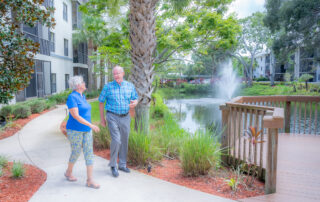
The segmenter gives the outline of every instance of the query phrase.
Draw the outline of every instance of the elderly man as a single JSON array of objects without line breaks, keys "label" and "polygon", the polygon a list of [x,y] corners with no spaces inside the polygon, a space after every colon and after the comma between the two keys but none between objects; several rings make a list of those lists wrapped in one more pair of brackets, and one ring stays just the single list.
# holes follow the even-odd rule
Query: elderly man
[{"label": "elderly man", "polygon": [[[138,97],[137,93],[133,84],[123,79],[125,73],[122,67],[118,66],[114,66],[113,71],[114,81],[108,83],[104,87],[99,97],[99,105],[101,125],[106,127],[106,120],[107,118],[108,126],[111,136],[110,157],[110,161],[109,165],[113,176],[118,178],[118,169],[127,173],[131,172],[127,167],[127,163],[128,141],[130,129],[130,120],[129,109],[133,108],[137,105],[138,101]],[[118,154],[119,156],[119,165],[117,170],[117,164]],[[104,115],[104,107],[106,111],[106,119]]]}]

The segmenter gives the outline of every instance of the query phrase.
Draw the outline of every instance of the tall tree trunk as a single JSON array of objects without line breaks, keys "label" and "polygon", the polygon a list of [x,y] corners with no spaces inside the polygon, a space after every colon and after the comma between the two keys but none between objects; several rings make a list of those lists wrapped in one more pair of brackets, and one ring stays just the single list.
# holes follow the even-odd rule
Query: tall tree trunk
[{"label": "tall tree trunk", "polygon": [[153,71],[155,66],[153,64],[154,60],[153,56],[156,46],[155,23],[155,7],[158,0],[130,0],[130,13],[129,17],[130,25],[130,41],[132,49],[131,50],[131,58],[133,65],[131,72],[130,79],[135,86],[139,96],[139,103],[136,107],[135,129],[140,131],[146,134],[149,132],[149,111],[151,99],[151,95],[153,91],[152,84],[154,77]]},{"label": "tall tree trunk", "polygon": [[[93,74],[92,76],[93,68],[93,62],[89,57],[88,59],[88,85],[87,83],[88,87],[88,91],[91,92],[93,88]],[[92,56],[93,52],[93,44],[92,40],[89,40],[88,45],[88,56]]]},{"label": "tall tree trunk", "polygon": [[255,57],[251,56],[251,60],[249,70],[249,77],[248,86],[252,86],[253,76],[253,70],[254,58]]},{"label": "tall tree trunk", "polygon": [[[96,59],[93,63],[93,69],[92,67],[93,75],[93,90],[97,90],[97,71],[96,73],[95,68],[97,65],[97,61]],[[96,55],[97,51],[97,47],[94,47],[94,52]]]},{"label": "tall tree trunk", "polygon": [[99,68],[100,72],[100,90],[102,90],[104,86],[105,82],[105,67],[104,60],[102,59],[100,59],[100,70]]},{"label": "tall tree trunk", "polygon": [[275,84],[275,80],[274,82],[275,78],[275,58],[273,52],[271,52],[270,55],[270,86],[274,86]]}]

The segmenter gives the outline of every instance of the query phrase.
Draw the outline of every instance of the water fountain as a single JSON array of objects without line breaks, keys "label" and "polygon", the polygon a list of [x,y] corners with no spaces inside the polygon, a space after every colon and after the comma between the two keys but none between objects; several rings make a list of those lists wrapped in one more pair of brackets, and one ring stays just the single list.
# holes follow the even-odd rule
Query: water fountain
[{"label": "water fountain", "polygon": [[237,77],[235,72],[234,72],[231,60],[229,59],[228,61],[221,63],[220,70],[220,78],[216,84],[215,88],[216,88],[217,91],[216,96],[217,98],[221,98],[225,100],[230,100],[234,94],[239,85],[240,81]]}]

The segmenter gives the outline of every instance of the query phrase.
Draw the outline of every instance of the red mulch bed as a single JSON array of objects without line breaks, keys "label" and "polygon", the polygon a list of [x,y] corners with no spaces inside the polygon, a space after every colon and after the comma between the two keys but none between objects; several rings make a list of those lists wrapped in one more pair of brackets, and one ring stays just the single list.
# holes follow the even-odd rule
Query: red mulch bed
[{"label": "red mulch bed", "polygon": [[12,162],[9,162],[7,167],[3,168],[3,174],[0,178],[0,201],[7,202],[7,201],[22,202],[28,201],[32,196],[47,179],[47,174],[43,171],[31,165],[24,164],[25,171],[25,176],[21,178],[17,179],[11,177],[11,172]]},{"label": "red mulch bed", "polygon": [[30,121],[35,118],[43,114],[52,110],[53,109],[48,109],[50,110],[46,110],[40,113],[35,114],[31,114],[28,118],[22,119],[18,119],[12,122],[14,127],[6,128],[5,130],[1,131],[0,132],[0,140],[11,136],[15,134],[17,132],[25,125]]},{"label": "red mulch bed", "polygon": [[[11,178],[11,173],[10,171],[12,166],[12,162],[9,162],[7,167],[3,169],[3,174],[0,178],[0,202],[5,202],[9,201],[20,202],[28,201],[33,195],[47,179],[47,174],[43,171],[38,168],[31,165],[25,164],[24,165],[26,172],[24,177],[20,179]],[[43,114],[52,110],[53,109],[49,109],[42,112],[38,114],[31,114],[28,118],[22,119],[18,119],[12,122],[13,127],[9,127],[1,131],[0,132],[0,140],[11,136],[15,134],[25,125],[30,121],[35,118]]]},{"label": "red mulch bed", "polygon": [[[205,176],[193,177],[184,177],[182,174],[182,169],[180,165],[180,161],[176,159],[174,160],[163,159],[160,163],[153,165],[150,174],[146,168],[141,168],[128,165],[129,167],[145,174],[167,181],[197,190],[218,196],[219,196],[236,200],[251,197],[257,196],[264,195],[264,183],[257,180],[254,181],[253,185],[250,189],[241,184],[239,184],[236,192],[231,190],[229,186],[226,181],[226,179],[230,179],[233,175],[233,172],[229,169],[221,169],[217,171],[214,171]],[[106,149],[103,150],[94,148],[94,154],[106,159],[110,160],[110,150]],[[66,135],[66,122],[62,122],[60,126],[61,131]]]}]

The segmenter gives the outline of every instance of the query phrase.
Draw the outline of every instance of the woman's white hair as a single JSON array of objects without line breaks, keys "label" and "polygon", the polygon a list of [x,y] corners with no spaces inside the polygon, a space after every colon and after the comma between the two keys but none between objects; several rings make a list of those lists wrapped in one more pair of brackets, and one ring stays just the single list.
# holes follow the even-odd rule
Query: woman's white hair
[{"label": "woman's white hair", "polygon": [[69,87],[73,90],[77,90],[78,87],[81,83],[82,85],[83,79],[83,77],[81,76],[74,76],[70,78],[68,82],[69,83]]},{"label": "woman's white hair", "polygon": [[122,71],[123,73],[124,71],[123,67],[122,67],[118,65],[114,66],[116,67],[113,67],[112,71],[113,73],[115,69],[118,69]]}]

